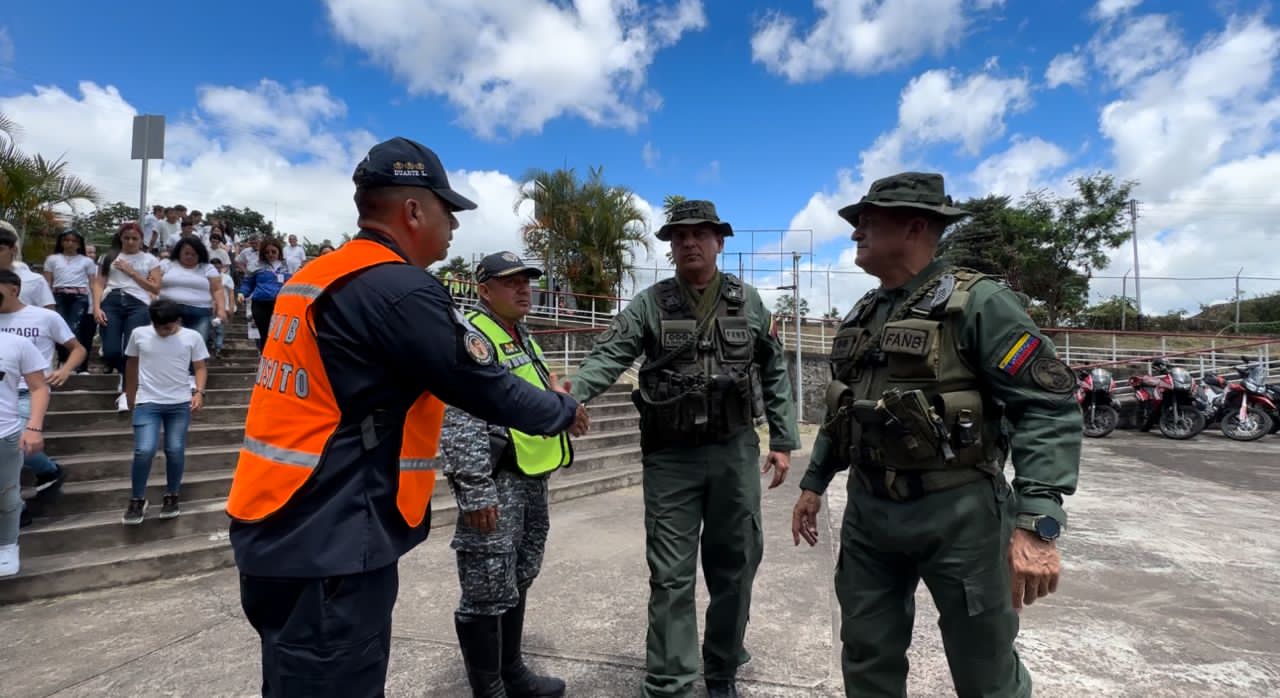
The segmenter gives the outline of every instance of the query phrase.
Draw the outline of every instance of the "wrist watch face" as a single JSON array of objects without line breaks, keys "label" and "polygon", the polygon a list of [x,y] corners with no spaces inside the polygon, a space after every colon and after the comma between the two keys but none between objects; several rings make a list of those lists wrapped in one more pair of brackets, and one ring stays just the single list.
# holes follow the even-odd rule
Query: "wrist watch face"
[{"label": "wrist watch face", "polygon": [[1060,535],[1061,529],[1060,525],[1054,518],[1047,516],[1040,516],[1035,523],[1036,532],[1043,540],[1054,540]]}]

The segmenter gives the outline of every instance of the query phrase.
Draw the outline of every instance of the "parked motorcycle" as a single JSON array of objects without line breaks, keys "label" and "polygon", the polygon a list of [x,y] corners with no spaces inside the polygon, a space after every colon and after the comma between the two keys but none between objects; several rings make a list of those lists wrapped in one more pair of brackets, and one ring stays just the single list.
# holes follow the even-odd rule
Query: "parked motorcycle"
[{"label": "parked motorcycle", "polygon": [[1229,384],[1224,400],[1224,413],[1220,428],[1227,437],[1239,441],[1254,441],[1267,434],[1280,430],[1280,413],[1277,409],[1276,393],[1280,393],[1280,387],[1266,385],[1267,372],[1266,365],[1259,361],[1251,361],[1246,357],[1241,357],[1243,364],[1235,368],[1241,378],[1240,382]]},{"label": "parked motorcycle", "polygon": [[1225,398],[1228,382],[1224,376],[1205,373],[1198,379],[1195,394],[1195,405],[1205,417],[1206,428],[1219,424],[1226,411],[1225,404]]},{"label": "parked motorcycle", "polygon": [[1194,393],[1196,383],[1190,372],[1183,368],[1171,366],[1161,358],[1152,362],[1152,375],[1130,377],[1142,418],[1142,431],[1148,431],[1157,423],[1160,431],[1166,438],[1181,440],[1193,438],[1205,428],[1205,415],[1196,407]]},{"label": "parked motorcycle", "polygon": [[1100,368],[1079,371],[1078,378],[1077,399],[1082,411],[1084,427],[1083,432],[1085,436],[1096,438],[1105,437],[1115,429],[1119,420],[1119,414],[1113,403],[1114,380],[1110,371]]}]

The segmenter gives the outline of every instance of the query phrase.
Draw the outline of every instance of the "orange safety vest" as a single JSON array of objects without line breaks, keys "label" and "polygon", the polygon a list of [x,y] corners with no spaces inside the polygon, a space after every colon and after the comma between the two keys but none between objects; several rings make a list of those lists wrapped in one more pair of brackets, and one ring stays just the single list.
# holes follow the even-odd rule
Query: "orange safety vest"
[{"label": "orange safety vest", "polygon": [[[369,240],[354,240],[302,267],[283,287],[278,294],[250,401],[243,442],[226,507],[227,514],[242,522],[258,522],[284,507],[322,465],[327,443],[337,428],[342,415],[319,353],[311,311],[313,303],[334,283],[364,269],[385,263],[404,263],[403,259],[384,245]],[[407,413],[399,462],[397,506],[409,527],[417,527],[423,520],[435,485],[435,464],[446,405],[425,391]]]}]

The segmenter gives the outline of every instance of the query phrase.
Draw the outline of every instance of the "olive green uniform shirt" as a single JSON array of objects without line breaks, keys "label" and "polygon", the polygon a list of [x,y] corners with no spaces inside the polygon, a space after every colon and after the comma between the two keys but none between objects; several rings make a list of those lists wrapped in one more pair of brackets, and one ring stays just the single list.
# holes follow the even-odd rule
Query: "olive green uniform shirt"
[{"label": "olive green uniform shirt", "polygon": [[[602,393],[642,354],[655,358],[661,356],[660,340],[661,312],[652,286],[638,294],[616,317],[610,327],[597,338],[595,345],[573,378],[571,392],[575,398],[584,403]],[[755,288],[743,282],[745,298],[743,313],[748,320],[755,344],[753,361],[758,367],[770,437],[768,447],[770,451],[788,452],[800,448],[794,401],[783,347],[771,331],[771,317]]]},{"label": "olive green uniform shirt", "polygon": [[[1010,376],[997,365],[1024,332],[1041,340],[1035,356],[1057,356],[1053,343],[1034,325],[1014,291],[993,279],[983,279],[970,288],[970,299],[959,329],[958,348],[978,376],[981,390],[1002,406],[1008,423],[1010,454],[1015,473],[1012,485],[1018,496],[1018,512],[1035,515],[1049,515],[1063,525],[1068,521],[1061,505],[1064,497],[1074,493],[1077,482],[1082,439],[1082,416],[1072,393],[1052,393],[1033,382],[1029,369]],[[858,321],[865,326],[878,327],[918,288],[945,268],[944,262],[936,261],[899,289],[878,289],[875,306]],[[824,432],[818,434],[807,471],[800,484],[800,488],[822,494],[835,474],[850,465],[831,449],[831,441]]]}]

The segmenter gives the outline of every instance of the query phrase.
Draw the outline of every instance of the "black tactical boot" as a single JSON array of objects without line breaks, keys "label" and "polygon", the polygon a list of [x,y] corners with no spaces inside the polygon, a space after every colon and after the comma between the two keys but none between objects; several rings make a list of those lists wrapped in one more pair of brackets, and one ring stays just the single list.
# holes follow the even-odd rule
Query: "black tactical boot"
[{"label": "black tactical boot", "polygon": [[521,649],[527,592],[521,592],[519,603],[502,615],[502,679],[508,696],[512,698],[558,698],[565,695],[566,686],[563,680],[557,678],[538,676],[524,664],[521,654]]},{"label": "black tactical boot", "polygon": [[706,679],[706,685],[708,698],[736,698],[740,695],[736,690],[736,684],[734,680],[730,679]]},{"label": "black tactical boot", "polygon": [[502,658],[501,619],[497,616],[474,616],[455,614],[455,627],[459,641],[469,682],[475,698],[506,698],[508,694],[504,690],[502,670]]}]

